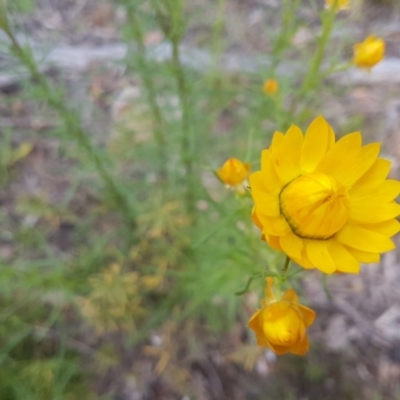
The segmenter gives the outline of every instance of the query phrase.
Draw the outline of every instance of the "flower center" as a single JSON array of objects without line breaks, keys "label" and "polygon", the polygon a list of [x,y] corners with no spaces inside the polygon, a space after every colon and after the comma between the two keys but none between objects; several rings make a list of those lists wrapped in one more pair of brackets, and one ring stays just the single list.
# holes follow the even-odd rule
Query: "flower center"
[{"label": "flower center", "polygon": [[281,301],[274,304],[268,309],[264,311],[264,316],[262,328],[266,338],[270,343],[281,346],[289,346],[295,344],[304,337],[305,331],[305,327],[297,312],[287,303]]},{"label": "flower center", "polygon": [[346,188],[338,182],[333,177],[319,173],[311,173],[297,178],[291,182],[284,188],[280,194],[280,205],[281,211],[294,233],[302,238],[317,239],[325,240],[332,236],[342,228],[347,222],[349,215],[350,205],[347,193]]}]

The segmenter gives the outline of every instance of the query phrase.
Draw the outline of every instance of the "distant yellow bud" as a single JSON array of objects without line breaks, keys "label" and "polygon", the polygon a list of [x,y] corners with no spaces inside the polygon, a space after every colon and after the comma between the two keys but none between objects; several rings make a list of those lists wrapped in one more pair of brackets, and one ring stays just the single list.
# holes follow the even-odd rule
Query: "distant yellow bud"
[{"label": "distant yellow bud", "polygon": [[229,186],[236,186],[242,184],[248,176],[250,172],[251,167],[249,163],[245,163],[240,160],[236,158],[229,158],[223,165],[223,166],[216,171],[217,175],[222,182]]},{"label": "distant yellow bud", "polygon": [[263,85],[263,92],[266,94],[276,94],[279,90],[279,86],[278,82],[274,79],[269,79],[265,81]]},{"label": "distant yellow bud", "polygon": [[385,43],[383,40],[372,35],[369,35],[363,42],[354,44],[354,54],[353,61],[356,66],[360,68],[365,68],[369,69],[378,63],[383,59],[385,51]]},{"label": "distant yellow bud", "polygon": [[340,10],[346,10],[350,8],[350,0],[325,0],[325,7],[329,9],[330,8],[334,6],[336,4],[337,9]]}]

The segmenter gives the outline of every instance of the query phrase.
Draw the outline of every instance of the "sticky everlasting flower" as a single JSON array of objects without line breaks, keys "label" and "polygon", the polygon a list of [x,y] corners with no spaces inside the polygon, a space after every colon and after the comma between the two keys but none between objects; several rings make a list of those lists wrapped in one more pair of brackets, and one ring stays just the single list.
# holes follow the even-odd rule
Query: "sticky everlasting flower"
[{"label": "sticky everlasting flower", "polygon": [[269,79],[265,81],[263,85],[263,92],[266,94],[273,94],[277,93],[279,89],[279,85],[277,81],[274,79]]},{"label": "sticky everlasting flower", "polygon": [[354,44],[354,54],[353,61],[356,66],[360,68],[365,68],[369,69],[378,63],[383,59],[385,51],[385,44],[383,40],[372,35],[369,35],[363,42]]},{"label": "sticky everlasting flower", "polygon": [[272,290],[272,278],[267,278],[267,282],[265,290],[265,298],[261,302],[262,308],[254,313],[249,322],[249,327],[255,332],[258,345],[272,349],[278,355],[290,352],[299,355],[305,355],[309,348],[309,342],[306,330],[314,321],[316,315],[313,310],[305,306],[298,304],[298,298],[293,289],[287,290],[278,302]]},{"label": "sticky everlasting flower", "polygon": [[400,206],[394,201],[400,192],[400,182],[386,179],[390,169],[390,161],[379,157],[380,143],[373,143],[363,146],[360,131],[346,135],[336,142],[333,130],[322,116],[313,120],[305,135],[293,124],[285,134],[275,131],[270,148],[262,152],[261,169],[249,176],[252,196],[255,204],[252,215],[254,223],[262,230],[262,237],[274,248],[284,252],[298,264],[305,268],[317,268],[328,275],[334,272],[359,273],[360,263],[377,263],[382,253],[396,248],[390,237],[400,231],[399,222],[395,219],[400,213]]},{"label": "sticky everlasting flower", "polygon": [[244,182],[248,176],[250,172],[251,167],[249,163],[245,163],[236,158],[229,158],[223,165],[223,166],[216,171],[216,173],[220,180],[227,185],[233,187],[237,186]]},{"label": "sticky everlasting flower", "polygon": [[336,3],[336,7],[340,10],[344,10],[349,9],[350,1],[351,0],[325,0],[325,7],[329,9],[335,5]]}]

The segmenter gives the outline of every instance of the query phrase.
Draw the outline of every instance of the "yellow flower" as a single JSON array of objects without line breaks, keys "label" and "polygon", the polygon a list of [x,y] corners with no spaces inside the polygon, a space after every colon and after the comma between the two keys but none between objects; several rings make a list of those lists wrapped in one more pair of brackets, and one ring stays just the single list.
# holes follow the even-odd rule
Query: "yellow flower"
[{"label": "yellow flower", "polygon": [[277,93],[279,89],[279,85],[277,81],[274,79],[269,79],[265,81],[263,85],[263,92],[266,94],[273,94]]},{"label": "yellow flower", "polygon": [[262,238],[268,242],[270,246],[285,253],[298,264],[305,268],[317,268],[328,275],[334,272],[359,273],[360,263],[377,263],[382,253],[396,248],[390,237],[400,231],[399,222],[395,219],[400,213],[400,206],[395,201],[400,191],[400,182],[386,179],[390,169],[390,161],[379,157],[380,143],[373,143],[363,146],[360,131],[346,135],[336,142],[333,130],[321,115],[313,121],[304,136],[298,126],[292,125],[285,135],[275,131],[270,148],[262,151],[261,164],[261,171],[254,172],[249,178],[252,196],[255,204],[252,215],[254,223],[262,230]]},{"label": "yellow flower", "polygon": [[354,54],[353,61],[356,66],[360,68],[365,68],[369,69],[378,63],[383,59],[385,51],[385,43],[383,40],[372,35],[370,35],[361,43],[356,43],[354,46]]},{"label": "yellow flower", "polygon": [[346,10],[350,8],[349,6],[350,4],[350,0],[325,0],[325,7],[329,9],[334,6],[336,1],[337,1],[336,6],[339,10]]},{"label": "yellow flower", "polygon": [[249,163],[244,163],[236,158],[229,158],[223,165],[223,166],[216,171],[217,176],[221,181],[227,185],[232,187],[237,186],[244,182],[248,176],[250,172],[251,167]]},{"label": "yellow flower", "polygon": [[306,330],[314,321],[316,315],[313,310],[305,306],[298,304],[298,298],[293,289],[287,290],[278,302],[272,290],[272,286],[273,282],[272,278],[267,278],[267,282],[265,290],[265,298],[261,302],[262,308],[254,313],[249,322],[249,327],[255,332],[258,345],[272,349],[278,355],[290,352],[299,355],[305,355],[309,348],[309,342]]}]

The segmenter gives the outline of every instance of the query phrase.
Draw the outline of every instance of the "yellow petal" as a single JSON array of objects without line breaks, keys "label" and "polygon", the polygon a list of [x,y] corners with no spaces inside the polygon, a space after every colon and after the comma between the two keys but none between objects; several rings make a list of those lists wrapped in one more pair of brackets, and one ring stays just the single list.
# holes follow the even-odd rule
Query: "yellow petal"
[{"label": "yellow petal", "polygon": [[332,175],[340,182],[345,186],[349,188],[364,174],[367,172],[376,160],[380,150],[380,143],[372,143],[363,147],[355,154],[350,154],[342,155],[340,164],[336,170],[332,172]]},{"label": "yellow petal", "polygon": [[264,175],[260,170],[250,175],[249,179],[251,190],[251,194],[256,205],[265,215],[278,217],[280,213],[279,202],[278,196],[272,194],[267,190],[267,186]]},{"label": "yellow petal", "polygon": [[337,267],[337,271],[348,273],[358,274],[360,269],[360,265],[357,259],[350,252],[347,248],[334,239],[328,240],[328,249],[331,256],[334,260]]},{"label": "yellow petal", "polygon": [[375,204],[380,204],[389,202],[395,199],[399,195],[400,191],[400,182],[395,180],[386,180],[378,186],[368,191],[360,191],[351,194],[351,202],[352,206],[357,207],[358,203],[374,205]]},{"label": "yellow petal", "polygon": [[273,194],[277,195],[280,193],[282,186],[281,182],[273,166],[271,159],[271,152],[268,150],[263,150],[261,160],[261,169],[263,176],[264,181],[268,186],[268,190]]},{"label": "yellow petal", "polygon": [[267,237],[266,235],[266,240],[270,246],[271,247],[279,251],[283,251],[281,247],[279,239],[281,238],[278,236],[268,235]]},{"label": "yellow petal", "polygon": [[290,258],[294,258],[298,259],[301,258],[301,255],[303,247],[303,240],[292,232],[291,230],[287,235],[281,237],[280,240],[280,245],[283,250]]},{"label": "yellow petal", "polygon": [[258,228],[262,230],[262,225],[257,215],[256,208],[255,206],[254,206],[251,213],[251,217],[253,221],[253,222]]},{"label": "yellow petal", "polygon": [[289,352],[289,347],[284,346],[280,346],[270,343],[269,342],[269,346],[277,355],[281,355],[286,353]]},{"label": "yellow petal", "polygon": [[[351,248],[345,246],[348,251],[355,257],[358,262],[363,263],[378,263],[380,260],[380,254],[378,253],[367,252]],[[346,272],[348,271],[344,271],[342,272]]]},{"label": "yellow petal", "polygon": [[307,335],[305,335],[302,341],[290,347],[288,351],[292,353],[297,355],[304,356],[307,352],[309,349],[309,340]]},{"label": "yellow petal", "polygon": [[317,268],[323,272],[329,274],[333,273],[337,268],[327,248],[327,242],[324,240],[306,240],[306,247],[307,255],[312,264]]},{"label": "yellow petal", "polygon": [[319,172],[329,174],[337,170],[338,166],[343,158],[343,154],[347,154],[351,152],[356,152],[361,148],[362,137],[360,132],[355,132],[345,136],[338,141],[326,154],[319,163],[316,168],[316,172]]},{"label": "yellow petal", "polygon": [[390,219],[392,220],[385,221],[375,224],[362,224],[360,223],[356,224],[364,228],[381,234],[385,236],[390,237],[400,232],[400,222],[395,219]]},{"label": "yellow petal", "polygon": [[319,116],[312,122],[306,132],[303,146],[301,150],[300,165],[303,174],[313,172],[320,161],[326,153],[328,149],[328,146],[331,142],[331,132],[328,124],[322,116]]},{"label": "yellow petal", "polygon": [[338,241],[343,244],[349,247],[364,251],[371,252],[377,252],[379,253],[389,251],[395,248],[394,242],[385,236],[375,232],[366,229],[356,225],[347,224],[335,236]]},{"label": "yellow petal", "polygon": [[400,214],[400,205],[394,202],[393,202],[382,205],[380,204],[359,204],[355,207],[351,207],[350,212],[350,217],[349,221],[352,221],[364,223],[378,223],[389,220],[396,217]]},{"label": "yellow petal", "polygon": [[276,301],[276,298],[272,288],[273,288],[273,278],[269,277],[266,278],[265,294],[266,304],[269,304]]},{"label": "yellow petal", "polygon": [[263,225],[263,233],[267,235],[280,236],[287,235],[291,230],[287,222],[282,216],[276,217],[270,217],[266,216],[262,213],[257,210],[259,219]]},{"label": "yellow petal", "polygon": [[313,324],[314,321],[316,317],[316,315],[315,311],[310,308],[303,305],[298,304],[297,306],[299,311],[301,315],[306,328]]},{"label": "yellow petal", "polygon": [[291,303],[297,304],[298,302],[298,297],[294,290],[292,288],[285,291],[280,299]]},{"label": "yellow petal", "polygon": [[350,194],[355,194],[373,189],[379,186],[386,178],[390,170],[391,162],[385,159],[378,158],[373,164],[368,171],[357,180],[350,190]]},{"label": "yellow petal", "polygon": [[299,150],[303,143],[303,136],[301,131],[296,125],[292,125],[286,134],[283,142],[277,150],[273,154],[271,159],[273,163],[275,170],[281,181],[282,185],[285,185],[300,175],[300,169],[299,162],[300,154]]},{"label": "yellow petal", "polygon": [[306,248],[307,247],[303,246],[303,250],[301,256],[301,258],[297,258],[299,259],[293,257],[292,260],[298,264],[300,266],[306,269],[314,269],[315,267],[311,262],[308,257],[307,255]]},{"label": "yellow petal", "polygon": [[285,135],[281,132],[277,131],[275,131],[273,135],[271,144],[270,148],[271,152],[273,152],[275,151],[283,144]]}]

